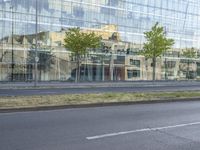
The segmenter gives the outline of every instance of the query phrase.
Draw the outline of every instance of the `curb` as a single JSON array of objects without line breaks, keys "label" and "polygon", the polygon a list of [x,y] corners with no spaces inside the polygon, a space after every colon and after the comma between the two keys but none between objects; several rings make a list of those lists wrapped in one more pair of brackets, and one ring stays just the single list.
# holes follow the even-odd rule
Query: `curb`
[{"label": "curb", "polygon": [[[146,84],[141,85],[139,84],[124,84],[122,85],[87,85],[71,86],[36,86],[38,87],[30,86],[22,86],[16,87],[18,86],[8,87],[0,87],[0,90],[30,90],[47,89],[80,89],[89,88],[87,89],[92,88],[128,88],[126,87],[135,88],[142,88],[159,87],[175,87],[178,85],[158,85],[148,84],[150,85]],[[180,85],[178,86],[187,87],[194,87],[198,86],[199,87],[200,85]]]},{"label": "curb", "polygon": [[173,99],[169,99],[161,100],[163,99],[158,100],[142,101],[137,101],[133,102],[129,101],[125,102],[117,102],[103,103],[85,104],[71,105],[53,106],[46,106],[36,107],[20,108],[16,108],[0,109],[0,113],[5,113],[22,112],[40,111],[61,110],[64,109],[70,109],[87,108],[103,107],[116,106],[124,106],[128,105],[145,104],[150,104],[163,103],[186,102],[191,102],[200,101],[200,97],[195,97],[197,98],[187,98]]}]

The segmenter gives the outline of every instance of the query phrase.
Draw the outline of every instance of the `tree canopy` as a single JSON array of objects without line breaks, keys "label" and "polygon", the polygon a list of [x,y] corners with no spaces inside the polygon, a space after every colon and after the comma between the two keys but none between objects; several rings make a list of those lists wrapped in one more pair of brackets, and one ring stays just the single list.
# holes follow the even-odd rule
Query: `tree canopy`
[{"label": "tree canopy", "polygon": [[183,50],[183,54],[182,55],[187,58],[196,58],[196,50],[194,48],[190,48],[190,49]]},{"label": "tree canopy", "polygon": [[93,32],[87,33],[80,30],[80,28],[69,28],[66,32],[64,42],[64,47],[68,50],[72,52],[72,53],[75,57],[77,65],[76,72],[76,80],[74,81],[78,82],[80,79],[80,68],[82,56],[86,56],[84,55],[87,54],[89,50],[93,48],[97,48],[100,47],[101,37],[102,36],[98,36]]},{"label": "tree canopy", "polygon": [[145,44],[144,42],[143,51],[143,55],[148,58],[158,57],[162,55],[163,53],[164,52],[170,49],[171,49],[172,45],[174,44],[174,40],[172,39],[168,39],[166,38],[166,34],[163,27],[157,23],[152,27],[151,31],[145,32],[144,31],[146,42]]},{"label": "tree canopy", "polygon": [[80,28],[69,28],[67,32],[66,30],[66,33],[64,41],[64,47],[75,54],[75,56],[79,57],[86,54],[88,50],[89,49],[93,48],[97,48],[101,45],[100,44],[101,37],[96,35],[94,32],[88,33],[81,32]]}]

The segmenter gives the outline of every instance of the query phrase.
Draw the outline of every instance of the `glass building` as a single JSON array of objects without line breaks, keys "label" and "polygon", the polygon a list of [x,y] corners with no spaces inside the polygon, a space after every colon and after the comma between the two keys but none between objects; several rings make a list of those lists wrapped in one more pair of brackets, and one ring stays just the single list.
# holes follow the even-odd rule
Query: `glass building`
[{"label": "glass building", "polygon": [[[200,0],[100,0],[4,0],[0,0],[0,81],[30,81],[34,80],[36,72],[38,80],[45,81],[57,80],[70,81],[75,81],[76,72],[76,64],[70,52],[63,47],[63,41],[67,28],[76,27],[80,27],[83,32],[94,32],[103,37],[102,41],[101,48],[90,51],[88,55],[83,58],[81,68],[81,80],[86,81],[130,80],[152,80],[152,69],[151,60],[147,60],[138,53],[142,48],[145,41],[144,32],[150,30],[153,25],[157,22],[164,27],[166,36],[175,40],[175,44],[171,50],[158,59],[156,78],[160,80],[171,79],[198,79],[200,76],[200,63],[199,59],[200,37]],[[182,54],[183,50],[192,48],[196,51],[196,58],[185,58]],[[39,58],[37,72],[35,68],[35,53],[37,43],[37,57]]]}]

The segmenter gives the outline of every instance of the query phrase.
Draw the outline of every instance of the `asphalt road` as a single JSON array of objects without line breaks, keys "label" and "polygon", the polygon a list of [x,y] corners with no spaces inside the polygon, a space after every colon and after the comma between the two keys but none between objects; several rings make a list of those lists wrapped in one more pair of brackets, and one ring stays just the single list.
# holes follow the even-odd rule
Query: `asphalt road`
[{"label": "asphalt road", "polygon": [[0,114],[0,149],[3,150],[200,150],[200,102],[196,101],[191,101],[189,102],[176,102],[168,103],[146,104],[140,104],[125,106],[93,107],[95,108],[67,109],[50,111],[28,112]]},{"label": "asphalt road", "polygon": [[34,89],[34,88],[23,89],[21,84],[19,89],[15,88],[12,89],[8,88],[0,88],[0,96],[9,96],[30,95],[45,95],[66,94],[71,94],[92,93],[96,93],[117,92],[139,92],[168,91],[193,91],[200,90],[200,82],[140,82],[124,82],[120,83],[100,83],[80,84],[62,84],[56,85],[59,87],[54,87],[48,88],[48,83],[45,88],[38,88]]}]

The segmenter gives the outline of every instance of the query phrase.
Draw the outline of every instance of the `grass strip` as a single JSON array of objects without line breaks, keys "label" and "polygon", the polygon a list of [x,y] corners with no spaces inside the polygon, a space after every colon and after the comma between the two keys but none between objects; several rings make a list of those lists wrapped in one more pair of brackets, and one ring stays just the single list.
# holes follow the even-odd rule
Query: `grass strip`
[{"label": "grass strip", "polygon": [[200,98],[200,91],[195,91],[191,92],[161,92],[141,93],[109,93],[89,94],[74,94],[56,95],[36,96],[20,96],[4,97],[0,97],[0,109],[22,108],[38,107],[51,106],[73,105],[90,104],[97,104],[101,103],[101,104],[105,103],[122,102],[134,102],[147,101],[175,99],[175,100],[179,99],[188,98]]}]

